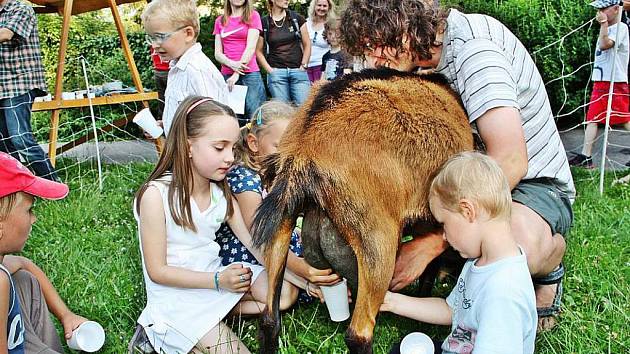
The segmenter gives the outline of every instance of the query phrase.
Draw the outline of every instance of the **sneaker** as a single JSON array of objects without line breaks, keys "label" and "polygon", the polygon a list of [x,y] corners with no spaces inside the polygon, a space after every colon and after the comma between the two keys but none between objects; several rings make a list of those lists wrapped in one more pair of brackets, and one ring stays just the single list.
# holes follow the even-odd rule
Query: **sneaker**
[{"label": "sneaker", "polygon": [[568,161],[570,166],[576,166],[590,169],[595,167],[594,166],[593,161],[591,156],[588,156],[581,154],[578,153]]},{"label": "sneaker", "polygon": [[156,353],[150,342],[143,327],[138,324],[134,333],[130,341],[128,348],[128,354],[147,354]]}]

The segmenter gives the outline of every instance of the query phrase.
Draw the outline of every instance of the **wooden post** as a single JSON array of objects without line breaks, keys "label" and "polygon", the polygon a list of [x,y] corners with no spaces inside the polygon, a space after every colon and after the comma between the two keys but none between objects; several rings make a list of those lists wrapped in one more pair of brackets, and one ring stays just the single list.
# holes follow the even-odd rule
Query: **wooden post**
[{"label": "wooden post", "polygon": [[[133,53],[131,50],[119,13],[117,9],[117,5],[115,0],[108,0],[109,4],[120,39],[124,55],[131,71],[132,80],[139,94],[143,92],[143,88],[138,70],[133,57]],[[161,138],[154,140],[158,154],[161,154],[163,146]],[[149,106],[148,101],[142,101],[143,107],[148,108]]]},{"label": "wooden post", "polygon": [[[130,69],[133,82],[138,92],[142,93],[143,89],[139,73],[137,69],[129,43],[119,14],[115,0],[108,0],[109,4],[114,20],[121,42],[123,53],[127,61],[128,65]],[[144,106],[148,108],[148,103],[145,101],[143,101]]]},{"label": "wooden post", "polygon": [[73,0],[65,0],[63,14],[63,18],[62,31],[60,41],[60,45],[58,57],[58,65],[56,74],[55,91],[55,95],[54,99],[57,107],[52,111],[51,122],[51,129],[49,135],[49,158],[52,165],[55,166],[56,160],[56,147],[58,136],[58,130],[63,87],[63,80],[69,31],[70,21],[72,16]]}]

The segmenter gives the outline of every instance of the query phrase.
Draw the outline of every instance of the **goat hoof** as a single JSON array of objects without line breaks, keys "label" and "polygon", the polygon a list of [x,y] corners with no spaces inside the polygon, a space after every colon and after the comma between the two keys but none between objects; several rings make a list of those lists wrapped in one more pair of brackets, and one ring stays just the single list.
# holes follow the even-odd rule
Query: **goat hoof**
[{"label": "goat hoof", "polygon": [[280,329],[280,324],[279,320],[274,319],[267,314],[263,314],[260,321],[259,336],[260,347],[259,354],[273,354],[278,352],[278,337]]},{"label": "goat hoof", "polygon": [[366,338],[358,336],[351,331],[346,332],[345,340],[346,344],[349,349],[349,353],[354,354],[372,354],[372,338]]}]

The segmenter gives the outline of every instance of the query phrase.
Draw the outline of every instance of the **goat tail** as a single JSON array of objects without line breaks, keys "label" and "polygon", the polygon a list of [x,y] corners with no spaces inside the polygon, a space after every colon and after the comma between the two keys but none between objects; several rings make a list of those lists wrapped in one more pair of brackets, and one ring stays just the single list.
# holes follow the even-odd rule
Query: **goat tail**
[{"label": "goat tail", "polygon": [[[272,187],[267,195],[263,200],[256,213],[253,224],[253,243],[255,247],[268,247],[274,240],[274,236],[280,230],[281,226],[294,228],[297,216],[304,210],[306,205],[313,203],[321,207],[323,203],[322,198],[323,193],[322,184],[323,179],[320,172],[313,162],[299,161],[293,158],[288,158],[283,161],[279,161],[279,156],[275,155],[265,160],[264,164],[266,168],[264,170],[263,181],[269,182],[273,179]],[[282,238],[286,236],[283,233]]]}]

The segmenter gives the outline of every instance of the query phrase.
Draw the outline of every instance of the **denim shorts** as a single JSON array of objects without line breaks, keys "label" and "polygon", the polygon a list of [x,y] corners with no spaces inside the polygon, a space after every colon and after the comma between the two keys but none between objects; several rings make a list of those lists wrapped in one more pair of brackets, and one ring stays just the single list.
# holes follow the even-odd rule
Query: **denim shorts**
[{"label": "denim shorts", "polygon": [[573,215],[571,203],[567,196],[557,188],[552,179],[548,178],[539,178],[537,179],[523,180],[512,190],[512,200],[526,206],[534,211],[544,219],[549,225],[551,229],[552,235],[560,234],[566,237],[571,227],[573,220]]}]

